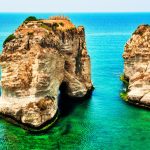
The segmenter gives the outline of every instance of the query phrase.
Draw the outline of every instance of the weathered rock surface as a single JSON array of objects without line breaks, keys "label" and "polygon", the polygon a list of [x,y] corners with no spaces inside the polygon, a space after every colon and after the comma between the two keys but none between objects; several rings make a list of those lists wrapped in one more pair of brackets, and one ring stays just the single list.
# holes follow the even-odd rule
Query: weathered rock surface
[{"label": "weathered rock surface", "polygon": [[129,83],[127,96],[130,102],[131,102],[138,105],[146,107],[150,107],[150,26],[148,25],[142,25],[138,27],[138,28],[133,34],[131,38],[127,43],[125,47],[125,50],[123,55],[124,61],[124,70],[125,76],[128,80],[129,78]]},{"label": "weathered rock surface", "polygon": [[52,119],[55,115],[58,109],[58,101],[59,89],[62,84],[66,85],[65,86],[65,93],[70,96],[76,98],[84,97],[92,88],[90,66],[90,58],[88,54],[86,49],[84,27],[80,26],[77,28],[71,23],[69,19],[64,18],[60,17],[53,17],[53,18],[46,20],[29,21],[24,23],[16,30],[14,34],[15,38],[11,40],[5,44],[0,58],[0,64],[2,67],[2,77],[1,81],[2,91],[2,95],[0,101],[0,113],[6,115],[10,116],[24,124],[34,127],[39,127],[47,121]]}]

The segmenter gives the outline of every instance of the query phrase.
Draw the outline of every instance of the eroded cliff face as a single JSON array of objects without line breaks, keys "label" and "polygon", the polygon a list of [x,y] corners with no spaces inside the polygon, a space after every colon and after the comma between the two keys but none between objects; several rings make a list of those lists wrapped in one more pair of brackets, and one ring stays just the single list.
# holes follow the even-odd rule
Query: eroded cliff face
[{"label": "eroded cliff face", "polygon": [[71,20],[61,17],[54,17],[47,20],[41,20],[25,22],[16,30],[14,34],[14,38],[5,44],[2,53],[0,57],[0,64],[2,67],[2,77],[1,81],[2,87],[2,95],[0,101],[0,113],[10,116],[24,124],[34,127],[39,127],[47,121],[52,119],[55,115],[58,109],[58,99],[59,89],[62,84],[65,84],[65,93],[70,96],[75,98],[84,97],[92,88],[91,78],[90,63],[90,58],[88,54],[86,49],[84,28],[80,25],[77,29],[70,21]]},{"label": "eroded cliff face", "polygon": [[150,107],[150,26],[148,25],[142,25],[138,27],[138,28],[133,34],[131,38],[127,43],[125,47],[125,50],[123,55],[124,61],[124,69],[125,77],[130,80],[129,81],[128,91],[127,95],[129,102],[131,102],[138,105],[146,107]]}]

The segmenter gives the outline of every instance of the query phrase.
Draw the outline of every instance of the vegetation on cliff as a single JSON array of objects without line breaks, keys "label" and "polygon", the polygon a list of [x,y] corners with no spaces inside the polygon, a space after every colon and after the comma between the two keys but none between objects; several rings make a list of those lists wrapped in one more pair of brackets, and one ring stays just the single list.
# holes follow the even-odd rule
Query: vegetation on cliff
[{"label": "vegetation on cliff", "polygon": [[59,28],[59,24],[58,23],[54,23],[50,25],[48,25],[44,23],[43,24],[42,22],[41,27],[46,29],[47,30],[56,30],[57,28],[58,26]]},{"label": "vegetation on cliff", "polygon": [[30,21],[38,21],[38,19],[37,18],[33,16],[30,16],[24,20],[24,23],[28,23]]},{"label": "vegetation on cliff", "polygon": [[3,47],[4,47],[6,43],[11,41],[12,40],[16,38],[14,34],[12,34],[8,36],[3,43]]},{"label": "vegetation on cliff", "polygon": [[124,88],[125,88],[120,94],[121,99],[125,100],[123,101],[128,101],[127,91],[128,91],[129,82],[127,78],[126,79],[125,74],[122,74],[120,77],[120,79],[123,83],[124,84]]},{"label": "vegetation on cliff", "polygon": [[64,26],[64,23],[62,22],[58,23],[62,26]]},{"label": "vegetation on cliff", "polygon": [[47,25],[43,23],[42,22],[41,27],[47,30],[51,30],[52,28]]},{"label": "vegetation on cliff", "polygon": [[126,78],[124,74],[120,75],[120,79],[128,88],[129,82],[127,78]]},{"label": "vegetation on cliff", "polygon": [[128,99],[127,92],[124,91],[120,93],[121,100],[122,98],[124,101],[128,101]]}]

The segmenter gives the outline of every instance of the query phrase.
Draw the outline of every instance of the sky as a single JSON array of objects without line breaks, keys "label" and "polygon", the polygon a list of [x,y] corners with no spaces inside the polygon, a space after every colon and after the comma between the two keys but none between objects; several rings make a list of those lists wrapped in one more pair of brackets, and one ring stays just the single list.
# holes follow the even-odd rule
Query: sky
[{"label": "sky", "polygon": [[0,0],[0,12],[150,12],[150,0]]}]

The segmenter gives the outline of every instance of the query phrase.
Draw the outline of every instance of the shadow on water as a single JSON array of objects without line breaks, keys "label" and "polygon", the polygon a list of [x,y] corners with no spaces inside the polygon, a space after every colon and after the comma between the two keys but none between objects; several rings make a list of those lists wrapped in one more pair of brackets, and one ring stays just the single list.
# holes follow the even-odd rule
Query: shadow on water
[{"label": "shadow on water", "polygon": [[[59,100],[58,103],[59,111],[60,115],[60,119],[66,118],[71,114],[72,114],[77,107],[84,107],[85,109],[86,105],[87,107],[91,99],[92,94],[92,90],[88,92],[86,96],[82,98],[73,98],[69,96],[66,94],[67,88],[66,84],[64,83],[63,83],[60,88],[60,94],[58,100]],[[68,120],[65,124],[65,126],[61,126],[60,131],[61,129],[61,136],[62,136],[66,135],[70,133],[73,127],[71,122]],[[79,117],[81,117],[80,115]],[[83,111],[82,112],[83,114]]]},{"label": "shadow on water", "polygon": [[59,96],[58,108],[59,106],[60,117],[67,117],[76,107],[84,102],[84,101],[71,98],[65,95],[61,94]]},{"label": "shadow on water", "polygon": [[73,112],[76,107],[84,103],[88,103],[89,102],[92,95],[92,91],[89,91],[85,97],[81,98],[73,98],[67,95],[65,91],[67,91],[67,87],[65,83],[62,83],[61,87],[60,88],[60,94],[58,100],[59,98],[58,103],[58,104],[60,115],[61,118],[66,117]]}]

